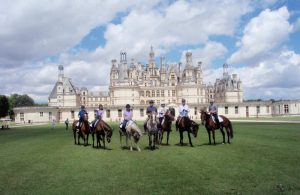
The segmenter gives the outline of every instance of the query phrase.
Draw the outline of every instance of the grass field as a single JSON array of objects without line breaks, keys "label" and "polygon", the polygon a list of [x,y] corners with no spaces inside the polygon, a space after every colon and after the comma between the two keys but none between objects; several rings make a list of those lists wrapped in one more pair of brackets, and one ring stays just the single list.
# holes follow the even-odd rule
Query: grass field
[{"label": "grass field", "polygon": [[[208,141],[206,132],[202,125],[197,138],[193,138],[194,147],[184,146],[178,146],[179,138],[178,132],[173,130],[169,146],[164,145],[155,151],[147,150],[147,137],[143,136],[140,144],[142,151],[140,152],[121,149],[119,143],[119,134],[115,131],[111,142],[106,150],[74,145],[71,131],[65,131],[63,126],[59,126],[52,131],[49,126],[39,126],[0,130],[0,194],[147,194],[300,194],[300,124],[238,123],[234,123],[234,138],[231,144],[221,145],[221,132],[216,132],[218,145],[214,146],[207,145]],[[184,142],[188,142],[187,135],[184,133]]]}]

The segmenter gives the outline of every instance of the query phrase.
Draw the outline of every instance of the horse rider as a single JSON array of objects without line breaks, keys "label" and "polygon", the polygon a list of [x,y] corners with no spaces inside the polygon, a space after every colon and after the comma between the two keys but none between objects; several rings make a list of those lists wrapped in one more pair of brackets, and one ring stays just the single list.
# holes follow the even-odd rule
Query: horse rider
[{"label": "horse rider", "polygon": [[186,105],[186,101],[183,97],[182,102],[182,103],[179,107],[179,115],[177,119],[178,123],[177,121],[177,124],[180,124],[182,118],[184,117],[188,117],[188,114],[190,110],[187,104]]},{"label": "horse rider", "polygon": [[217,109],[218,111],[217,105],[213,102],[215,101],[211,100],[210,103],[208,110],[208,111],[214,118],[218,129],[219,127],[220,129],[220,123],[218,118]]},{"label": "horse rider", "polygon": [[165,107],[165,103],[162,103],[160,108],[159,109],[159,113],[158,111],[159,115],[159,120],[161,126],[163,123],[164,116],[168,109],[169,108]]},{"label": "horse rider", "polygon": [[98,105],[100,106],[95,110],[95,118],[92,122],[91,125],[92,123],[92,131],[94,131],[94,129],[99,121],[102,120],[104,112],[104,109],[102,104]]},{"label": "horse rider", "polygon": [[147,128],[147,123],[150,118],[150,114],[153,112],[157,113],[157,109],[154,105],[154,100],[150,100],[149,103],[149,105],[146,110],[147,118],[144,124],[144,130],[148,129]]},{"label": "horse rider", "polygon": [[78,114],[79,119],[79,123],[78,121],[76,128],[77,126],[77,132],[79,132],[82,122],[84,122],[84,117],[89,114],[87,112],[84,105],[81,105],[81,108]]},{"label": "horse rider", "polygon": [[125,109],[123,113],[123,119],[121,131],[122,130],[124,134],[126,131],[126,129],[125,128],[128,121],[132,120],[133,114],[132,110],[129,104],[126,104]]}]

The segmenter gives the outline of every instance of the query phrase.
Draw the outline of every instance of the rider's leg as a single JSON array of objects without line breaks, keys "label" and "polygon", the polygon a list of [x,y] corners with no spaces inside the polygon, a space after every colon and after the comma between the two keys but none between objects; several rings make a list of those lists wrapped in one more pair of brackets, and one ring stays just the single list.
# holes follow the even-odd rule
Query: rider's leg
[{"label": "rider's leg", "polygon": [[215,112],[213,115],[215,119],[217,127],[218,128],[220,128],[220,123],[218,117],[218,116]]}]

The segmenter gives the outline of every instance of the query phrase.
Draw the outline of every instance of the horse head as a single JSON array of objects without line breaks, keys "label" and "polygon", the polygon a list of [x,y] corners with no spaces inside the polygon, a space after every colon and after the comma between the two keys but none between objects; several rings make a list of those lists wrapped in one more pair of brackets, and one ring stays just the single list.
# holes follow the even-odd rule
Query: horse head
[{"label": "horse head", "polygon": [[209,118],[208,115],[208,113],[206,111],[202,110],[201,111],[201,124],[204,125],[205,125],[205,124]]},{"label": "horse head", "polygon": [[195,122],[191,120],[191,122],[190,129],[195,138],[197,137],[198,129],[199,129],[199,125]]}]

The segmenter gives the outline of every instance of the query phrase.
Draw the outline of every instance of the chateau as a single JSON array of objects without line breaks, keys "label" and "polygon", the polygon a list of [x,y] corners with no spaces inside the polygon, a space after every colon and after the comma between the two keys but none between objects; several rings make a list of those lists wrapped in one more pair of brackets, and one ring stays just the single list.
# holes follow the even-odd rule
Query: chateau
[{"label": "chateau", "polygon": [[85,88],[76,88],[72,83],[70,78],[64,76],[64,68],[62,65],[58,66],[58,79],[53,88],[49,96],[47,107],[15,108],[16,122],[45,122],[55,120],[62,122],[67,118],[71,120],[77,119],[77,115],[79,110],[80,105],[85,105],[89,113],[93,113],[100,103],[104,105],[105,113],[104,120],[114,121],[118,121],[122,119],[122,112],[125,105],[130,104],[133,108],[134,120],[144,120],[149,100],[154,100],[157,107],[164,103],[169,107],[173,107],[177,110],[183,97],[187,102],[190,108],[189,116],[195,120],[199,119],[199,112],[201,108],[206,108],[211,100],[217,102],[219,114],[223,114],[229,117],[251,117],[268,116],[284,114],[299,114],[300,101],[290,101],[272,102],[268,101],[260,102],[243,102],[243,94],[242,83],[236,74],[229,75],[228,70],[228,64],[223,64],[223,76],[216,80],[214,84],[204,84],[203,77],[202,62],[193,63],[192,52],[187,52],[185,56],[185,62],[176,64],[167,64],[164,57],[160,57],[160,63],[156,65],[154,49],[151,47],[149,54],[148,64],[145,65],[137,62],[133,58],[129,64],[127,58],[127,52],[120,51],[120,61],[113,59],[111,63],[109,91],[104,91],[92,92]]}]

